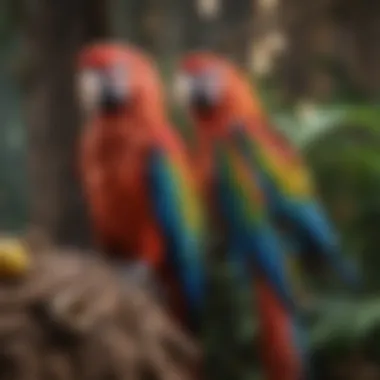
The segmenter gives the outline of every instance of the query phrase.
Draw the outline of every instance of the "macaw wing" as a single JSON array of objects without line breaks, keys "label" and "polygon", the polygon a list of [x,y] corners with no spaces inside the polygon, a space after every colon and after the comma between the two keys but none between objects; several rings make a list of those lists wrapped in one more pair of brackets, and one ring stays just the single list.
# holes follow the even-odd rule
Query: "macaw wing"
[{"label": "macaw wing", "polygon": [[[312,247],[312,251],[316,253],[336,271],[346,284],[357,287],[359,280],[358,272],[354,265],[342,254],[338,238],[323,209],[315,197],[312,182],[303,163],[299,161],[293,165],[281,167],[277,160],[277,165],[270,162],[267,146],[262,146],[262,141],[254,141],[253,137],[249,135],[244,127],[238,125],[230,129],[233,140],[257,177],[257,169],[260,173],[259,177],[262,185],[265,190],[272,212],[274,216],[287,221],[291,225],[292,237],[296,244],[301,247],[303,256],[310,253],[308,248]],[[288,163],[284,159],[284,164]]]},{"label": "macaw wing", "polygon": [[253,179],[249,170],[237,152],[226,146],[219,147],[215,151],[215,175],[216,179],[215,186],[220,208],[228,225],[228,232],[233,245],[229,252],[230,260],[235,263],[242,276],[244,276],[244,268],[239,268],[239,262],[243,267],[253,263],[253,268],[257,275],[266,279],[269,284],[287,310],[293,312],[296,306],[285,263],[285,253],[276,232],[273,228],[267,212],[261,189],[258,183]]},{"label": "macaw wing", "polygon": [[320,256],[323,262],[328,263],[346,284],[356,288],[360,286],[360,276],[357,268],[351,260],[344,255],[341,249],[337,233],[334,230],[321,206],[316,200],[302,201],[293,200],[289,199],[284,207],[285,211],[295,226],[294,231],[301,241],[305,243],[302,254],[305,255],[311,252]]},{"label": "macaw wing", "polygon": [[190,319],[197,319],[201,312],[204,294],[204,243],[204,228],[201,204],[195,190],[195,184],[186,166],[162,149],[156,148],[150,153],[148,177],[150,193],[155,213],[165,236],[168,250],[167,255],[168,264],[174,269],[186,300],[187,305],[192,316],[188,315]]}]

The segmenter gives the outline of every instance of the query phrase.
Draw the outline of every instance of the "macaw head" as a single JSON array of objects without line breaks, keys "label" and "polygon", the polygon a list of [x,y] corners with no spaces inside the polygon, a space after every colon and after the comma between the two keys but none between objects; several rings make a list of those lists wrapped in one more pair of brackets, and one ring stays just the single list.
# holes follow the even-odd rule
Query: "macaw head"
[{"label": "macaw head", "polygon": [[79,56],[77,78],[77,85],[81,107],[88,113],[107,114],[152,112],[155,108],[163,109],[163,98],[161,85],[157,71],[148,57],[137,48],[127,45],[112,43],[97,43],[84,48]]},{"label": "macaw head", "polygon": [[204,52],[186,54],[180,62],[174,84],[174,92],[175,96],[190,112],[193,117],[197,120],[212,120],[224,118],[243,117],[259,112],[261,108],[260,104],[251,89],[249,79],[236,67],[226,59],[212,53]]}]

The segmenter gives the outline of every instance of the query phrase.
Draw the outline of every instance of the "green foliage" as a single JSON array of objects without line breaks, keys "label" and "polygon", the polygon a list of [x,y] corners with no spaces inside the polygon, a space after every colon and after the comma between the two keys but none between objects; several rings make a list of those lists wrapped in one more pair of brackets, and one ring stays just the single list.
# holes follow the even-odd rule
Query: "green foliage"
[{"label": "green foliage", "polygon": [[[380,107],[368,105],[337,105],[312,108],[304,117],[289,113],[283,113],[276,115],[275,119],[285,132],[300,146],[314,171],[323,201],[342,233],[343,244],[347,251],[355,255],[361,265],[368,294],[378,292],[380,281],[378,274],[380,260],[378,255],[380,223],[380,152],[379,148],[380,138]],[[317,367],[325,370],[318,378],[328,379],[328,372],[332,370],[332,363],[337,363],[343,360],[346,364],[352,359],[352,355],[360,355],[375,363],[379,363],[380,301],[377,297],[344,300],[340,297],[333,299],[329,297],[318,305],[314,318],[310,326],[312,346]]]},{"label": "green foliage", "polygon": [[[368,294],[376,292],[380,285],[377,269],[380,265],[380,259],[378,254],[380,223],[380,155],[379,147],[380,127],[377,123],[380,113],[378,109],[369,105],[345,106],[339,105],[325,107],[319,107],[302,117],[293,112],[272,113],[278,125],[304,152],[316,177],[322,199],[342,234],[343,244],[349,254],[354,254],[362,268]],[[349,298],[339,294],[333,298],[331,293],[340,289],[337,285],[329,283],[327,287],[318,286],[314,291],[322,292],[321,301],[316,302],[314,309],[307,319],[307,329],[310,334],[310,342],[316,369],[317,379],[327,380],[337,364],[342,362],[348,363],[354,355],[361,355],[374,361],[379,360],[380,346],[380,300],[375,297],[369,299],[361,297],[357,299]],[[248,294],[243,295],[240,306],[236,305],[236,295],[245,292],[237,289],[233,281],[220,280],[217,294],[223,295],[224,302],[229,298],[235,298],[235,305],[230,307],[241,316],[239,324],[235,320],[235,336],[228,338],[219,334],[210,339],[208,347],[218,359],[225,357],[222,365],[217,366],[225,376],[227,372],[225,365],[241,379],[250,379],[258,375],[257,336],[257,329],[251,331],[254,324],[254,310]],[[236,361],[236,357],[247,358],[256,356],[256,362],[244,361]],[[229,351],[222,344],[228,342]],[[233,295],[228,297],[228,288]],[[227,325],[222,323],[225,330]]]},{"label": "green foliage", "polygon": [[380,331],[380,301],[377,297],[372,299],[365,299],[358,301],[350,301],[334,300],[326,301],[320,307],[318,320],[312,328],[311,338],[314,358],[317,366],[323,367],[326,372],[321,374],[321,378],[326,378],[333,365],[342,361],[347,363],[355,356],[360,356],[373,363],[379,363],[380,357],[379,333]]},{"label": "green foliage", "polygon": [[378,289],[380,284],[376,269],[380,261],[377,254],[380,240],[377,232],[380,228],[380,152],[379,148],[380,138],[380,126],[377,122],[380,118],[380,108],[366,104],[353,106],[345,105],[333,105],[312,109],[302,117],[291,114],[281,114],[276,116],[277,123],[281,125],[283,130],[300,146],[314,171],[321,194],[326,206],[342,233],[343,243],[347,250],[355,254],[358,260],[362,263],[369,290]]},{"label": "green foliage", "polygon": [[[380,257],[377,250],[380,245],[380,156],[379,144],[380,140],[380,108],[367,104],[347,105],[341,104],[333,104],[326,106],[311,106],[303,112],[288,110],[271,111],[275,124],[283,131],[301,148],[315,175],[322,199],[332,218],[342,233],[343,244],[349,254],[354,255],[362,267],[368,293],[377,292],[380,287],[380,279],[377,272],[380,265]],[[355,300],[351,298],[345,299],[342,295],[331,298],[331,291],[339,289],[336,283],[329,283],[327,287],[321,285],[315,289],[326,293],[317,304],[307,323],[313,355],[318,369],[317,379],[328,380],[328,373],[332,371],[330,364],[344,360],[349,361],[354,349],[372,357],[379,354],[380,318],[380,300],[376,298]],[[218,320],[222,327],[218,330],[214,324],[214,334],[208,341],[208,347],[220,364],[212,368],[219,368],[218,378],[229,379],[231,372],[242,379],[251,379],[258,376],[257,336],[253,330],[254,312],[247,305],[253,306],[248,294],[237,290],[233,281],[225,279],[222,274],[215,287],[219,290],[213,294],[222,294],[221,304],[235,298],[235,305],[229,307],[240,315],[240,322],[235,321],[235,335],[227,337],[215,331],[230,331],[225,327],[233,325],[230,320],[227,324],[217,315],[210,318],[214,321]],[[185,117],[176,110],[175,120],[186,138],[192,137]],[[240,305],[236,304],[236,294],[241,294]],[[276,103],[270,101],[268,109]],[[214,305],[219,314],[220,308]],[[257,358],[253,363],[252,357]]]}]

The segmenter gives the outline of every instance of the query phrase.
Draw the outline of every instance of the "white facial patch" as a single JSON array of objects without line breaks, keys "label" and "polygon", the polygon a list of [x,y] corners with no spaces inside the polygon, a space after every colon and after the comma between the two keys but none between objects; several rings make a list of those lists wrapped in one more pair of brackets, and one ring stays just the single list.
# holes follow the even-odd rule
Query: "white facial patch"
[{"label": "white facial patch", "polygon": [[187,105],[190,101],[191,91],[192,93],[193,81],[194,81],[192,77],[182,72],[179,72],[175,77],[173,83],[174,83],[173,88],[173,92],[172,94],[175,101],[179,104],[183,106]]},{"label": "white facial patch", "polygon": [[93,114],[96,110],[99,104],[102,90],[102,79],[100,73],[91,69],[80,71],[77,80],[77,86],[78,96],[81,108],[85,113],[86,115]]}]

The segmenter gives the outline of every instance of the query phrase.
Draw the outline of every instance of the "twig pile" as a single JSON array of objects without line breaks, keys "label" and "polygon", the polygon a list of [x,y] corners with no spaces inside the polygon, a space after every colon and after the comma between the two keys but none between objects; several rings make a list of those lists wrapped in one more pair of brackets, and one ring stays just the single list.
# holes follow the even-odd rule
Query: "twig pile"
[{"label": "twig pile", "polygon": [[185,380],[195,379],[193,374],[199,358],[198,350],[190,339],[182,333],[157,305],[142,291],[118,282],[114,275],[107,269],[105,264],[95,259],[85,257],[77,252],[60,252],[49,249],[48,252],[34,255],[34,266],[28,276],[23,280],[10,282],[0,282],[0,380],[156,380]]}]

